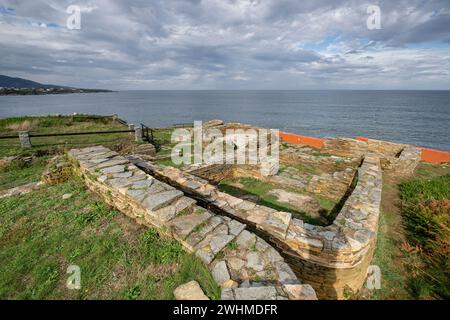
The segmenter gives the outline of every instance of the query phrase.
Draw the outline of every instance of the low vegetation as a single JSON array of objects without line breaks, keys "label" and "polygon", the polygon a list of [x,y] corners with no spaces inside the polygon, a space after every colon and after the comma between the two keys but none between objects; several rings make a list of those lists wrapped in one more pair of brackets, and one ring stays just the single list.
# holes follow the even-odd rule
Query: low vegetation
[{"label": "low vegetation", "polygon": [[[83,183],[75,178],[64,183],[53,186],[47,186],[28,194],[0,200],[0,269],[0,299],[172,299],[174,290],[177,286],[194,279],[198,281],[207,295],[212,298],[219,298],[219,290],[206,267],[194,256],[183,251],[181,246],[173,240],[162,237],[154,230],[142,227],[106,205],[95,195],[85,190]],[[69,290],[66,286],[67,275],[66,270],[69,265],[78,265],[81,269],[81,290]],[[63,194],[73,194],[70,199],[63,200]]]},{"label": "low vegetation", "polygon": [[[52,186],[45,186],[26,195],[0,199],[0,289],[0,299],[173,299],[173,291],[177,286],[192,280],[197,280],[207,295],[214,300],[220,297],[220,291],[206,267],[194,255],[186,253],[176,241],[159,235],[156,230],[140,226],[120,213],[110,208],[99,198],[85,189],[82,181],[72,177],[69,181]],[[102,144],[118,151],[124,151],[134,145],[134,135],[127,133],[114,134],[31,138],[33,149],[23,150],[17,138],[0,140],[0,157],[15,156],[14,160],[0,162],[0,191],[39,180],[52,155],[71,148]],[[69,116],[25,117],[0,119],[0,135],[13,135],[23,130],[33,133],[54,133],[119,130],[127,129],[123,125],[113,122],[110,116]],[[69,290],[66,286],[66,281],[69,276],[66,272],[69,265],[78,265],[81,270],[81,290]],[[168,134],[163,132],[158,138],[164,140]]]},{"label": "low vegetation", "polygon": [[450,167],[446,165],[436,165],[421,163],[416,170],[415,176],[411,179],[400,183],[391,177],[385,176],[383,183],[382,211],[380,217],[377,244],[373,264],[380,267],[382,275],[381,289],[370,293],[371,299],[448,299],[450,286],[449,277],[449,231]]},{"label": "low vegetation", "polygon": [[35,158],[28,162],[25,162],[20,160],[16,160],[6,165],[0,167],[0,190],[3,190],[12,188],[29,183],[39,181],[47,163],[48,156],[44,156]]},{"label": "low vegetation", "polygon": [[416,298],[422,298],[435,297],[445,299],[450,299],[450,241],[449,237],[450,227],[450,174],[430,179],[417,179],[400,185],[400,192],[402,203],[402,211],[408,243],[404,245],[406,250],[414,259],[406,266],[409,274],[408,284],[411,294]]},{"label": "low vegetation", "polygon": [[[66,133],[120,130],[125,130],[128,128],[121,124],[113,122],[111,117],[105,116],[77,115],[75,116],[54,116],[32,117],[19,117],[0,119],[0,137],[4,136],[17,135],[17,131],[28,131],[32,134]],[[37,152],[55,152],[79,146],[84,146],[96,144],[108,145],[117,148],[123,148],[128,146],[134,142],[134,135],[130,133],[112,133],[110,134],[99,134],[72,136],[38,137],[31,137],[32,149],[21,149],[19,138],[4,139],[0,139],[0,157],[20,155],[27,155]]]}]

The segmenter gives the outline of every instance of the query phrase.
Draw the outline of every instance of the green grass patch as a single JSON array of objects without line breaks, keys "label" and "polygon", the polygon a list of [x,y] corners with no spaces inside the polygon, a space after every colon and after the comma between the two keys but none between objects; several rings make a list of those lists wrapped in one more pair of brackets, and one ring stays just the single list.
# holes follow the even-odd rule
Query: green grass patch
[{"label": "green grass patch", "polygon": [[317,200],[320,206],[327,211],[331,211],[335,206],[336,205],[336,201],[325,197],[321,195],[315,194],[314,196]]},{"label": "green grass patch", "polygon": [[[118,123],[114,123],[111,117],[105,116],[82,115],[76,116],[62,116],[20,117],[0,119],[0,135],[16,135],[18,131],[28,131],[32,134],[65,133],[103,131],[120,130],[126,130],[126,127]],[[134,142],[134,134],[126,133],[113,133],[109,134],[98,134],[74,136],[38,137],[31,138],[32,149],[25,150],[20,147],[20,142],[18,138],[0,140],[0,157],[22,154],[27,154],[42,150],[64,150],[70,148],[101,144],[106,146],[121,145],[126,145]]]},{"label": "green grass patch", "polygon": [[153,131],[153,136],[156,141],[162,146],[163,145],[172,145],[171,140],[171,138],[173,130],[172,128],[160,128],[162,129],[157,129]]},{"label": "green grass patch", "polygon": [[174,164],[171,158],[166,158],[168,159],[163,159],[155,160],[155,163],[160,165],[173,167],[177,168],[181,168],[185,165],[183,163],[179,164]]},{"label": "green grass patch", "polygon": [[412,295],[417,298],[424,298],[433,297],[445,299],[450,299],[450,257],[449,253],[450,243],[449,235],[450,229],[450,173],[442,176],[429,179],[416,179],[400,184],[400,195],[402,202],[402,213],[407,237],[410,246],[408,250],[415,259],[407,266],[410,271],[409,286]]},{"label": "green grass patch", "polygon": [[296,162],[297,163],[292,163],[286,164],[287,167],[291,167],[296,169],[301,173],[313,174],[313,175],[318,173],[317,168],[316,169],[313,165],[304,163]]},{"label": "green grass patch", "polygon": [[[174,240],[160,236],[154,229],[149,229],[138,225],[128,218],[104,204],[97,196],[85,190],[82,182],[76,179],[72,179],[67,182],[53,186],[45,186],[28,194],[0,200],[0,295],[0,299],[173,299],[173,290],[179,285],[192,280],[197,280],[207,295],[216,299],[220,297],[220,290],[216,285],[206,267],[194,256],[183,251],[181,245]],[[81,290],[69,290],[66,286],[67,277],[66,270],[69,265],[78,265],[81,269]],[[64,193],[74,194],[68,201],[61,198]]]},{"label": "green grass patch", "polygon": [[450,173],[450,164],[432,164],[424,162],[420,162],[415,171],[415,177],[420,178],[428,179],[444,175]]},{"label": "green grass patch", "polygon": [[377,300],[408,299],[412,299],[407,289],[407,276],[403,262],[407,258],[400,248],[402,243],[402,239],[399,235],[397,231],[402,230],[401,220],[397,212],[381,212],[379,220],[379,224],[377,240],[374,256],[371,264],[380,267],[381,273],[381,289],[372,291],[371,299]]},{"label": "green grass patch", "polygon": [[30,162],[32,163],[25,164],[20,161],[13,161],[8,165],[0,168],[0,190],[8,189],[29,183],[39,181],[48,161],[48,157],[41,157],[35,158]]},{"label": "green grass patch", "polygon": [[232,241],[227,244],[227,248],[231,250],[236,250],[238,249],[238,245],[236,241],[232,240],[234,241]]}]

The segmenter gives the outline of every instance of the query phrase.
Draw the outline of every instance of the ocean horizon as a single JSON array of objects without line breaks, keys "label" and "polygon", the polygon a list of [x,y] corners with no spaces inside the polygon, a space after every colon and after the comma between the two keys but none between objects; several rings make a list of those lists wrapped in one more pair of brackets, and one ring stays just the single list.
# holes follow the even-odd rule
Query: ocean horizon
[{"label": "ocean horizon", "polygon": [[196,120],[220,119],[229,122],[240,122],[305,135],[324,138],[341,136],[346,137],[355,137],[360,136],[450,151],[450,90],[129,90],[104,93],[70,94],[58,95],[0,96],[0,117],[35,115],[82,113],[99,114],[117,114],[129,123],[143,123],[150,127],[161,127],[179,123],[191,123]]}]

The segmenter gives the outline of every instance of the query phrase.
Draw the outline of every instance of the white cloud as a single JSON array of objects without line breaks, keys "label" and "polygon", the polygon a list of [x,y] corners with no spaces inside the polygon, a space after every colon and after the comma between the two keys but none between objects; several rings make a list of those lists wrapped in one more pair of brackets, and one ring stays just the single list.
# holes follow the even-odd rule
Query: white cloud
[{"label": "white cloud", "polygon": [[445,1],[409,1],[381,2],[382,30],[368,30],[366,26],[366,3],[349,0],[332,1],[318,0],[309,2],[281,0],[211,0],[207,1],[187,0],[122,1],[116,0],[78,1],[82,11],[82,30],[49,27],[56,25],[65,26],[66,8],[71,2],[37,0],[19,2],[10,0],[4,5],[15,9],[16,16],[0,16],[0,39],[2,44],[0,66],[2,73],[25,77],[46,82],[85,87],[103,87],[106,83],[110,89],[218,89],[247,88],[277,89],[328,88],[393,88],[448,89],[450,82],[449,50],[450,46],[450,4]]}]

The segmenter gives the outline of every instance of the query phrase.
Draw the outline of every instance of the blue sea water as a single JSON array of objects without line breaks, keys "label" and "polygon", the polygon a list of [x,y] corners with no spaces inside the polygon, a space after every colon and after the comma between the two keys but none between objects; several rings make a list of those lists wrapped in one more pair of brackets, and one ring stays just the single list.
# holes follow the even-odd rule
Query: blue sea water
[{"label": "blue sea water", "polygon": [[0,117],[28,115],[67,114],[74,113],[116,114],[131,123],[143,123],[151,127],[158,127],[197,120],[220,119],[248,123],[264,127],[275,128],[289,132],[318,137],[333,137],[340,136],[353,137],[360,136],[406,143],[427,147],[450,151],[450,91],[329,91],[314,90],[310,91],[127,91],[108,93],[98,93],[36,96],[0,96]]}]

